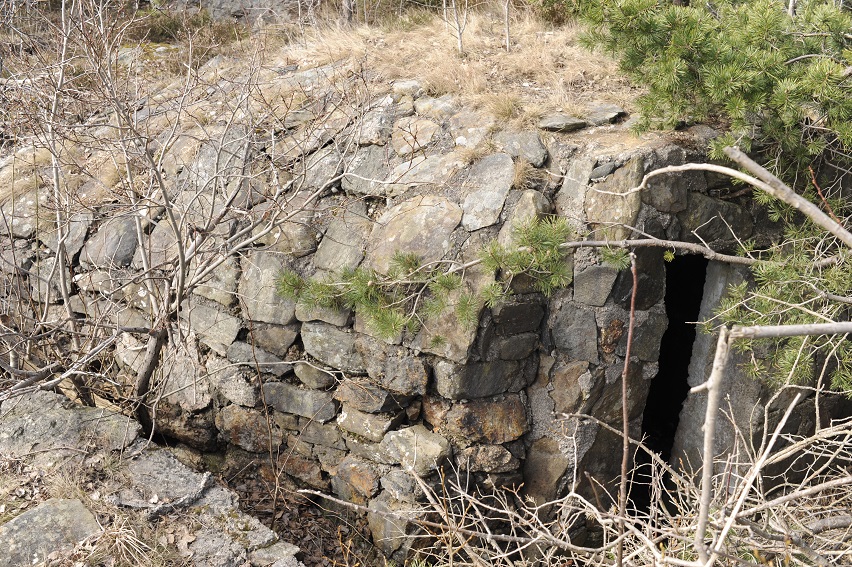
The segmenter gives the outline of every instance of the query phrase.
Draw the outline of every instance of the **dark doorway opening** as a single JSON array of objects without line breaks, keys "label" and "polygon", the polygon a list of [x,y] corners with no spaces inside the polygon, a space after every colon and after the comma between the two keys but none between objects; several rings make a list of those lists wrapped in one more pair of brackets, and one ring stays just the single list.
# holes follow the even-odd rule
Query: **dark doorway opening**
[{"label": "dark doorway opening", "polygon": [[[661,340],[658,373],[652,381],[643,416],[642,431],[646,446],[658,454],[667,462],[670,458],[681,410],[689,389],[688,380],[688,369],[696,334],[696,326],[694,322],[698,320],[706,275],[708,260],[696,255],[678,256],[666,265],[666,281],[665,304],[668,326]],[[646,511],[650,504],[650,493],[648,484],[651,458],[643,451],[639,451],[636,456],[637,471],[631,487],[631,500],[638,511]]]}]

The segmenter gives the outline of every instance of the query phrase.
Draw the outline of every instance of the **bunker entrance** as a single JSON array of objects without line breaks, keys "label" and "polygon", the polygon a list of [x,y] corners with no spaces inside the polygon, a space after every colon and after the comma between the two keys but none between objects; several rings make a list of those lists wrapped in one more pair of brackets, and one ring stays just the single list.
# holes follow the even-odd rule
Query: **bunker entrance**
[{"label": "bunker entrance", "polygon": [[[652,381],[643,416],[642,432],[646,445],[666,461],[670,459],[680,413],[688,392],[688,369],[696,336],[696,325],[702,300],[708,260],[698,255],[683,255],[666,264],[666,282],[665,303],[668,326],[661,340],[658,373]],[[634,477],[631,489],[631,499],[638,510],[647,510],[650,502],[649,482],[650,468],[650,457],[641,450],[636,456],[637,473]]]}]

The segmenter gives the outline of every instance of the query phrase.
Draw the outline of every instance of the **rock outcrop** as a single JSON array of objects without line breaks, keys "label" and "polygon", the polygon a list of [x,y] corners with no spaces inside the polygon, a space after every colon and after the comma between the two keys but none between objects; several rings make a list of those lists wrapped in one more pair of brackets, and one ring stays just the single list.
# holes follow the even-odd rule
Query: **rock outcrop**
[{"label": "rock outcrop", "polygon": [[[206,98],[187,110],[207,121],[205,127],[168,126],[162,115],[178,85],[144,102],[136,114],[162,164],[169,203],[156,191],[141,204],[129,201],[123,181],[93,173],[78,183],[112,195],[68,210],[67,249],[70,301],[43,285],[57,283],[55,224],[39,215],[57,206],[39,189],[17,191],[2,207],[3,299],[16,313],[29,313],[33,304],[60,328],[70,312],[96,340],[106,340],[118,326],[150,328],[159,324],[157,306],[171,299],[165,281],[189,286],[150,390],[158,392],[155,420],[160,431],[200,452],[235,447],[244,453],[291,455],[280,467],[292,480],[367,506],[376,541],[387,553],[401,552],[405,528],[387,523],[380,510],[409,510],[423,496],[403,479],[408,468],[428,479],[439,467],[453,465],[469,471],[475,481],[496,486],[524,482],[526,492],[540,502],[553,497],[581,470],[608,484],[618,473],[608,433],[591,423],[561,418],[564,413],[587,412],[613,425],[619,424],[630,281],[588,249],[565,256],[574,283],[546,298],[520,276],[513,281],[513,296],[479,313],[477,326],[461,326],[451,312],[390,340],[380,339],[357,311],[300,306],[276,293],[283,269],[331,280],[342,270],[364,265],[385,274],[396,252],[414,254],[424,262],[467,262],[494,239],[511,246],[514,225],[553,212],[568,218],[580,238],[621,238],[638,235],[705,242],[721,250],[752,233],[754,223],[748,200],[721,200],[719,183],[698,172],[658,179],[641,192],[634,191],[645,173],[658,167],[703,159],[707,129],[637,137],[619,122],[624,110],[602,104],[584,119],[557,113],[544,116],[536,128],[502,130],[493,116],[467,109],[451,96],[432,98],[415,80],[371,85],[367,93],[345,63],[304,70],[281,66],[258,70],[266,97],[246,96],[246,107],[232,108],[236,70],[218,57],[197,71],[207,90]],[[632,429],[637,433],[666,324],[662,252],[641,251],[636,343],[629,386]],[[118,493],[118,504],[146,506],[154,492],[176,503],[203,484],[199,476],[184,471],[177,485],[156,471],[180,467],[166,452],[144,453],[128,465],[133,493]],[[115,364],[113,394],[127,396],[142,362],[145,336],[128,332],[100,355],[103,369]],[[236,524],[211,520],[194,545],[249,560],[274,539],[247,519],[249,533],[213,545]],[[226,491],[205,487],[188,505],[219,518],[232,503]],[[107,432],[123,424],[132,435],[109,435],[108,448],[126,451],[136,435],[136,425],[112,414]],[[496,275],[472,268],[464,281],[471,290],[495,280]],[[44,165],[21,170],[34,188],[46,173]],[[0,179],[27,154],[23,151],[0,162]],[[0,440],[9,435],[11,400],[4,402]],[[26,397],[21,404],[59,404],[54,394]],[[120,143],[95,123],[89,133]],[[536,175],[518,178],[518,166],[539,168]],[[183,263],[177,246],[196,255]],[[86,407],[62,416],[97,411]],[[22,440],[5,439],[18,449]]]}]

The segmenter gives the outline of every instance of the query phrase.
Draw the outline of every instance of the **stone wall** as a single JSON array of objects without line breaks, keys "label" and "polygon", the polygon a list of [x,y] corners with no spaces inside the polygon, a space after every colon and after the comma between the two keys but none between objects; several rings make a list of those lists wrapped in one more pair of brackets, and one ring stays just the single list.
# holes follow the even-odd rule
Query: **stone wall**
[{"label": "stone wall", "polygon": [[[622,109],[606,104],[589,105],[584,120],[558,113],[542,117],[537,126],[508,125],[449,96],[431,97],[416,80],[372,84],[360,97],[340,95],[358,88],[352,69],[335,65],[305,71],[283,66],[262,70],[269,120],[251,123],[258,110],[224,113],[233,97],[235,67],[218,57],[198,71],[207,88],[204,100],[186,107],[186,113],[207,118],[171,126],[162,119],[179,86],[141,103],[136,116],[161,164],[183,239],[188,244],[209,219],[224,211],[205,242],[211,243],[187,269],[221,255],[221,261],[183,303],[154,381],[158,431],[193,450],[225,455],[217,466],[238,470],[246,462],[268,462],[271,450],[281,471],[295,482],[377,510],[403,510],[420,497],[406,468],[433,482],[438,468],[451,464],[491,487],[518,485],[539,502],[553,497],[584,472],[606,485],[618,475],[620,440],[593,423],[561,418],[564,413],[585,413],[619,426],[631,276],[602,263],[596,251],[584,249],[568,256],[574,283],[546,298],[517,276],[510,299],[480,313],[478,326],[462,326],[450,309],[415,332],[380,340],[357,312],[303,308],[275,293],[282,269],[331,278],[342,269],[365,265],[384,273],[395,251],[414,253],[424,261],[470,261],[491,240],[511,245],[515,224],[545,214],[565,215],[583,238],[623,238],[636,233],[708,244],[722,250],[733,248],[732,228],[740,239],[752,236],[754,221],[748,198],[720,199],[728,191],[723,180],[696,171],[658,179],[642,192],[630,192],[651,169],[698,159],[714,131],[701,126],[673,135],[632,135]],[[93,342],[112,336],[117,325],[152,327],[175,265],[177,237],[156,191],[143,204],[131,202],[118,154],[106,150],[70,150],[63,158],[83,165],[67,182],[73,189],[66,246],[71,262],[56,269],[55,201],[46,186],[50,161],[41,149],[24,149],[0,161],[0,178],[12,196],[2,206],[3,312],[36,315],[49,328],[64,328],[69,310]],[[650,381],[656,373],[660,339],[666,327],[663,250],[640,248],[635,342],[628,388],[632,428],[638,433]],[[125,332],[103,354],[99,367],[117,384],[106,391],[127,393],[145,357],[145,334]],[[230,247],[251,222],[289,213],[285,221],[239,250]],[[376,541],[389,555],[400,550],[399,527],[376,516],[370,519]],[[497,276],[475,267],[465,274],[465,286],[474,291]],[[107,124],[90,124],[91,139],[117,141]],[[299,107],[271,103],[298,89],[306,101]],[[58,287],[58,269],[72,282],[67,306]]]}]

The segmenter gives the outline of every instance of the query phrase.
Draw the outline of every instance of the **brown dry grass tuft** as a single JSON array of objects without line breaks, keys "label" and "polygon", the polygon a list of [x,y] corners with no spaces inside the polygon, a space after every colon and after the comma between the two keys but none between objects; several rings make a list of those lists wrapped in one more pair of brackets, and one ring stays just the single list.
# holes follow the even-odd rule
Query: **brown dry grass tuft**
[{"label": "brown dry grass tuft", "polygon": [[599,101],[620,104],[630,111],[638,92],[620,73],[615,61],[602,54],[591,52],[579,45],[580,28],[572,24],[553,28],[530,11],[516,16],[512,23],[512,50],[507,53],[503,46],[503,28],[500,14],[486,9],[471,13],[464,35],[466,54],[458,55],[454,35],[437,14],[415,12],[412,17],[383,25],[346,28],[330,26],[311,29],[280,51],[278,64],[297,64],[303,69],[339,61],[349,61],[374,73],[377,81],[387,83],[400,79],[418,78],[431,95],[453,94],[474,105],[487,108],[500,118],[522,119],[526,123],[545,112],[557,110],[581,115],[585,104]]}]

